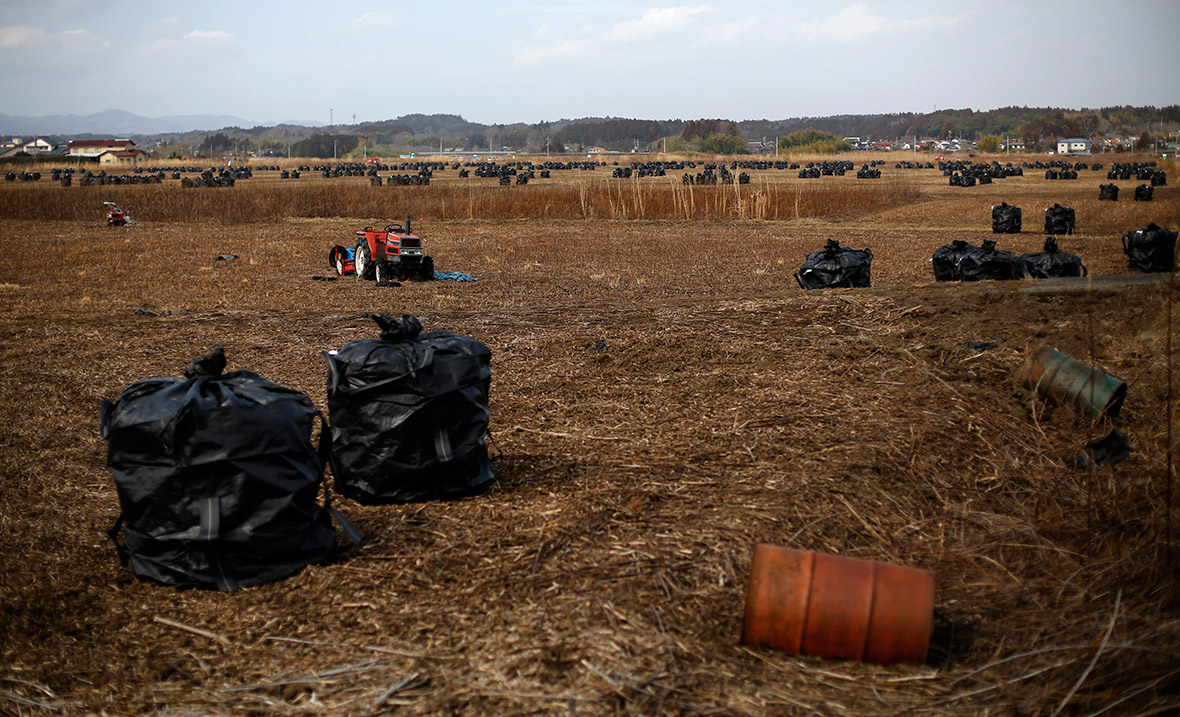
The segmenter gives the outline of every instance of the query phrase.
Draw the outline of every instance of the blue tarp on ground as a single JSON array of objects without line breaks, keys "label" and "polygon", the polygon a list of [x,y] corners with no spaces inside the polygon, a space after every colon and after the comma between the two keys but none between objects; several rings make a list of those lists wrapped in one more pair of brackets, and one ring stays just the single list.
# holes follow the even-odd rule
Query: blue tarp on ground
[{"label": "blue tarp on ground", "polygon": [[434,279],[441,281],[470,282],[475,282],[477,279],[468,274],[460,272],[436,272],[434,274]]}]

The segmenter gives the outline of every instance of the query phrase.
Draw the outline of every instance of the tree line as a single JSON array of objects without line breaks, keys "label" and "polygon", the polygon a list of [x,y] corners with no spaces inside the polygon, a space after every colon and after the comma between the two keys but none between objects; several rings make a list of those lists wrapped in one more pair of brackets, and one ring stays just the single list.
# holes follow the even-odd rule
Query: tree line
[{"label": "tree line", "polygon": [[[900,113],[735,121],[719,118],[652,120],[607,117],[558,120],[533,124],[485,125],[468,121],[457,115],[407,115],[395,119],[318,129],[288,126],[249,129],[231,128],[195,136],[168,138],[180,155],[194,150],[204,155],[240,150],[273,154],[328,158],[365,154],[389,155],[444,150],[496,153],[505,152],[583,152],[595,146],[614,151],[695,151],[730,154],[747,152],[747,143],[822,151],[839,151],[842,136],[891,141],[915,137],[921,140],[964,139],[992,144],[995,138],[1009,137],[1022,140],[1031,148],[1050,149],[1057,139],[1069,137],[1163,139],[1180,127],[1180,104],[1161,107],[1119,106],[1078,110],[1051,108],[1007,107],[992,110],[948,109],[923,113]],[[823,133],[824,137],[796,134],[809,131]]]}]

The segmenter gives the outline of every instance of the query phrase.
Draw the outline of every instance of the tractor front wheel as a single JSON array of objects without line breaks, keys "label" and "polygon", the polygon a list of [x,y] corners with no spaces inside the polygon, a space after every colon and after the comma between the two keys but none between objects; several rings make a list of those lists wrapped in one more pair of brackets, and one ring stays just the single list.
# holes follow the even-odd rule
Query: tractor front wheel
[{"label": "tractor front wheel", "polygon": [[435,274],[433,258],[430,256],[426,256],[421,260],[419,267],[419,278],[424,281],[433,279]]},{"label": "tractor front wheel", "polygon": [[376,264],[375,269],[375,278],[378,283],[393,281],[397,276],[388,262],[381,262]]},{"label": "tractor front wheel", "polygon": [[355,268],[356,276],[358,280],[374,280],[376,272],[376,266],[372,259],[368,243],[363,241],[358,243],[354,256]]}]

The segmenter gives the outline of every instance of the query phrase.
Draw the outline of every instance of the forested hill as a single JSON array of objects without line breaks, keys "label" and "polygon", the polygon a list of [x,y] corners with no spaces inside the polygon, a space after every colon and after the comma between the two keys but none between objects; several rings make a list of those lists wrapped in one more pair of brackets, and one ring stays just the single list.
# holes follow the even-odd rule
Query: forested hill
[{"label": "forested hill", "polygon": [[737,123],[747,137],[775,136],[806,128],[822,130],[836,135],[889,140],[914,136],[944,139],[954,137],[977,139],[984,135],[1013,136],[1033,142],[1064,137],[1090,137],[1100,133],[1106,135],[1138,135],[1144,132],[1163,131],[1162,125],[1180,124],[1180,104],[1161,108],[1124,106],[1082,110],[1051,108],[1007,107],[984,111],[948,109],[929,113],[910,113],[797,118],[783,121],[748,121]]}]

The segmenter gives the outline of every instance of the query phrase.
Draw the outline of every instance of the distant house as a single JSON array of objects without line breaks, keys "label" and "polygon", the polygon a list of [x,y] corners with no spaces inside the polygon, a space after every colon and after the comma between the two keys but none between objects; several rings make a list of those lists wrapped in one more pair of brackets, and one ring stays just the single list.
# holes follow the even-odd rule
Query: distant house
[{"label": "distant house", "polygon": [[9,141],[0,144],[0,157],[9,157],[23,154],[31,156],[42,155],[48,155],[52,153],[54,149],[54,145],[39,137],[23,143],[19,138],[13,138]]},{"label": "distant house", "polygon": [[1024,139],[1007,138],[1004,142],[1004,148],[1008,150],[1017,151],[1024,151],[1026,147]]},{"label": "distant house", "polygon": [[128,139],[114,139],[112,140],[74,140],[69,143],[69,155],[85,157],[96,158],[108,151],[129,151],[135,149],[135,143]]},{"label": "distant house", "polygon": [[893,149],[893,143],[886,141],[878,141],[870,144],[872,150],[881,151],[889,151]]},{"label": "distant house", "polygon": [[131,149],[129,150],[114,150],[103,152],[98,158],[99,164],[103,166],[133,166],[145,164],[147,157],[146,152],[138,149]]},{"label": "distant house", "polygon": [[1072,138],[1068,139],[1059,139],[1057,143],[1057,154],[1083,154],[1088,155],[1092,153],[1092,148],[1093,144],[1091,140],[1080,138]]},{"label": "distant house", "polygon": [[590,147],[587,151],[587,155],[599,154],[605,152],[605,148],[599,146]]},{"label": "distant house", "polygon": [[42,138],[39,137],[23,144],[23,149],[26,153],[31,155],[46,154],[51,153],[55,146]]}]

